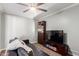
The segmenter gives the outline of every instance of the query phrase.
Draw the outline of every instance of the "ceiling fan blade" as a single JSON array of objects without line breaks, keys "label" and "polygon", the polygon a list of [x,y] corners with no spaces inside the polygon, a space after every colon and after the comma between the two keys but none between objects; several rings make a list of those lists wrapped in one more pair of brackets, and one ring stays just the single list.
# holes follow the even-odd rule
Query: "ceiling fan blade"
[{"label": "ceiling fan blade", "polygon": [[43,5],[45,3],[37,3],[37,6]]},{"label": "ceiling fan blade", "polygon": [[39,8],[36,9],[46,12],[47,12],[47,10]]},{"label": "ceiling fan blade", "polygon": [[24,13],[30,10],[28,9],[23,11]]},{"label": "ceiling fan blade", "polygon": [[25,6],[29,6],[28,5],[21,3],[17,3],[17,4]]}]

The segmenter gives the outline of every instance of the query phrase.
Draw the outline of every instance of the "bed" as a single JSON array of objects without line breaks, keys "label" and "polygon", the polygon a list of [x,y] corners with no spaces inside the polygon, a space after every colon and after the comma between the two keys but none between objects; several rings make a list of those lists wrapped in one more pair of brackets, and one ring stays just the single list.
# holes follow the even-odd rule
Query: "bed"
[{"label": "bed", "polygon": [[[29,45],[30,49],[31,47],[33,51],[30,51],[28,54],[27,51],[24,51],[26,50],[21,47],[18,48],[13,50],[7,50],[7,55],[5,56],[48,56],[48,54],[44,53],[44,52],[37,48],[36,48],[34,44],[28,43],[29,44],[26,43],[28,47]],[[0,50],[0,56],[4,56],[6,50],[5,49],[1,49],[3,50]]]}]

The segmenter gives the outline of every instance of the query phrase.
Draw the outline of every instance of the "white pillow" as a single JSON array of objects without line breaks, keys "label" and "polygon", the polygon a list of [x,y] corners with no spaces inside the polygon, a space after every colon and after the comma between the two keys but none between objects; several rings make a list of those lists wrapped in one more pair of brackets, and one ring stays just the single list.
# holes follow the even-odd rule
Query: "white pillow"
[{"label": "white pillow", "polygon": [[24,48],[29,54],[30,51],[34,51],[32,49],[25,44],[22,40],[18,39],[17,39],[12,42],[8,44],[8,50],[12,50],[16,49],[20,47]]},{"label": "white pillow", "polygon": [[17,39],[15,40],[10,43],[9,43],[7,48],[10,50],[13,50],[18,48],[23,44],[18,40],[20,39]]}]

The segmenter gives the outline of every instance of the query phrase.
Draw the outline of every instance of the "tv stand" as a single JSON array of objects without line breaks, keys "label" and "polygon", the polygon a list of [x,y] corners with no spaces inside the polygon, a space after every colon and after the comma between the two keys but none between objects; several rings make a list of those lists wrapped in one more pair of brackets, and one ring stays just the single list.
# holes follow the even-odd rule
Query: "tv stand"
[{"label": "tv stand", "polygon": [[36,43],[35,46],[39,49],[45,53],[49,56],[62,56],[62,55],[51,50],[42,45],[38,43]]},{"label": "tv stand", "polygon": [[45,47],[46,47],[51,50],[61,54],[61,55],[66,56],[68,55],[68,46],[64,44],[60,44],[55,42],[51,42],[49,41],[46,45],[45,43]]}]

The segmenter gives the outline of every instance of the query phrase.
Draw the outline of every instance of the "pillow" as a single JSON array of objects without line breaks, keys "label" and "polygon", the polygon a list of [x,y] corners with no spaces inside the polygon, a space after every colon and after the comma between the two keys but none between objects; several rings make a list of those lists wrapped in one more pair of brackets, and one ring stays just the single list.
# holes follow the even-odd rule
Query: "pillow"
[{"label": "pillow", "polygon": [[28,54],[25,49],[24,49],[20,47],[20,48],[17,49],[18,56],[28,56]]},{"label": "pillow", "polygon": [[31,50],[28,54],[26,50],[21,47],[17,49],[18,56],[33,56],[33,52]]},{"label": "pillow", "polygon": [[18,40],[20,39],[17,39],[15,40],[10,43],[9,43],[7,48],[10,50],[14,50],[20,47],[21,45],[22,47],[22,43]]},{"label": "pillow", "polygon": [[21,40],[19,39],[17,39],[15,40],[10,43],[9,42],[8,49],[9,50],[14,50],[20,47],[24,48],[27,52],[28,54],[31,50],[32,52],[34,51]]}]

